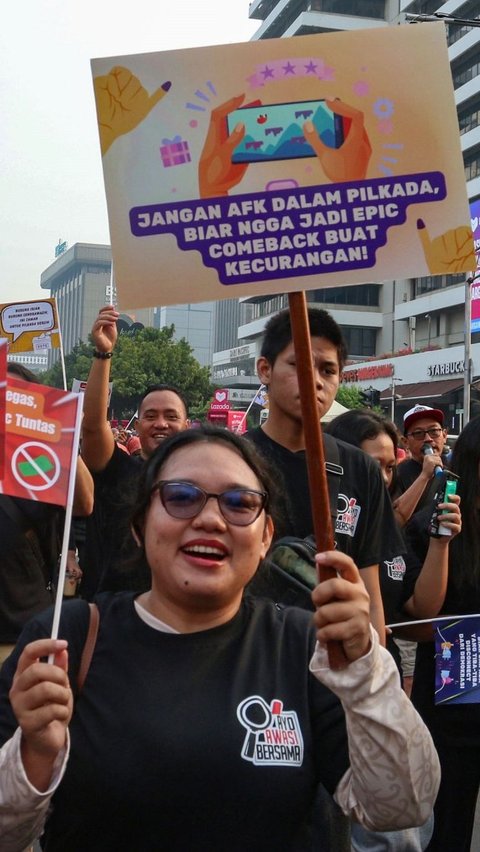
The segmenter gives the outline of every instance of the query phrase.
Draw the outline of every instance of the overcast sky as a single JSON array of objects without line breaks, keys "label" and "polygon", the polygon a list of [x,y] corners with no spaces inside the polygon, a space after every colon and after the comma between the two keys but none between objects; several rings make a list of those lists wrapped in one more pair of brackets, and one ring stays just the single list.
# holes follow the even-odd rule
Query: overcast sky
[{"label": "overcast sky", "polygon": [[244,41],[248,40],[262,22],[248,20],[249,0],[135,0],[131,3],[121,3],[116,0],[26,0],[15,2],[3,3],[0,33],[0,71],[2,198],[0,217],[0,303],[49,296],[49,292],[40,290],[40,274],[54,259],[55,246],[61,238],[71,245],[76,242],[110,243],[90,68],[90,58]]}]

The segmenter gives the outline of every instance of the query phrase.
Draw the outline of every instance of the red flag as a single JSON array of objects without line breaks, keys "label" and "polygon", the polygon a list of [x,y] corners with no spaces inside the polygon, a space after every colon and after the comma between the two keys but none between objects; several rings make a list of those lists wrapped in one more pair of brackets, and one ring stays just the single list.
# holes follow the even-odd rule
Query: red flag
[{"label": "red flag", "polygon": [[81,401],[80,395],[37,384],[8,377],[6,393],[6,438],[5,442],[6,460],[2,489],[4,494],[65,506],[67,501],[71,468],[76,464],[80,424]]}]

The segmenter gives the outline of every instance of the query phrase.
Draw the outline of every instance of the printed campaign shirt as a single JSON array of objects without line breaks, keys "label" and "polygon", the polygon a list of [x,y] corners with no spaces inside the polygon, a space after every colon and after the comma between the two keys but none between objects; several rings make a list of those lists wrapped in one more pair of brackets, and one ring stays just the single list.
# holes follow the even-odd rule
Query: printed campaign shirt
[{"label": "printed campaign shirt", "polygon": [[284,709],[282,701],[274,698],[269,704],[260,696],[254,695],[246,698],[237,706],[237,717],[242,726],[246,729],[246,733],[241,753],[241,757],[257,766],[265,766],[280,765],[296,767],[303,765],[304,745],[297,712]]},{"label": "printed campaign shirt", "polygon": [[338,493],[337,516],[335,526],[335,533],[342,533],[354,538],[361,511],[361,507],[355,497],[348,497],[344,494]]}]

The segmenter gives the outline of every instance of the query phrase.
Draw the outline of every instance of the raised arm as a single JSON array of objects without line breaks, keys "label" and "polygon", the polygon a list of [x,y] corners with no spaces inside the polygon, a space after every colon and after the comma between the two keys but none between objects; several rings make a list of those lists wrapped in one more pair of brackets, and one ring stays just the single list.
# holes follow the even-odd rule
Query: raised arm
[{"label": "raised arm", "polygon": [[441,456],[436,453],[429,455],[425,455],[423,459],[422,470],[418,477],[404,493],[396,497],[393,502],[393,507],[395,516],[400,525],[403,526],[409,521],[417,506],[425,490],[430,483],[435,473],[435,469],[442,465]]},{"label": "raised arm", "polygon": [[93,510],[94,498],[94,485],[92,477],[82,458],[78,456],[75,484],[73,507],[73,515],[85,517],[91,514]]},{"label": "raised arm", "polygon": [[98,472],[104,469],[110,460],[114,451],[114,438],[107,419],[108,401],[108,392],[110,376],[110,357],[100,357],[113,352],[117,339],[117,330],[116,325],[119,315],[114,306],[106,306],[100,310],[92,328],[92,335],[95,355],[93,359],[85,391],[82,439],[82,456],[88,469],[93,472]]},{"label": "raised arm", "polygon": [[404,605],[404,609],[412,618],[419,619],[433,618],[438,615],[444,603],[448,581],[449,557],[449,546],[454,536],[460,533],[461,527],[460,496],[456,495],[450,495],[448,503],[439,504],[438,509],[443,509],[447,512],[442,517],[442,524],[451,530],[451,535],[437,538],[430,538],[426,557],[415,584],[413,593]]}]

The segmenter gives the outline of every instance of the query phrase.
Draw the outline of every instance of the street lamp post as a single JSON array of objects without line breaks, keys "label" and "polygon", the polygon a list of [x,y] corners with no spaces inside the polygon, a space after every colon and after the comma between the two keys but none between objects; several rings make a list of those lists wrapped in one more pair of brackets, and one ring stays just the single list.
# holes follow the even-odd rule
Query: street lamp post
[{"label": "street lamp post", "polygon": [[[396,398],[395,383],[403,380],[392,375],[391,382],[391,421],[395,424],[395,404]],[[399,398],[401,398],[399,394]]]}]

